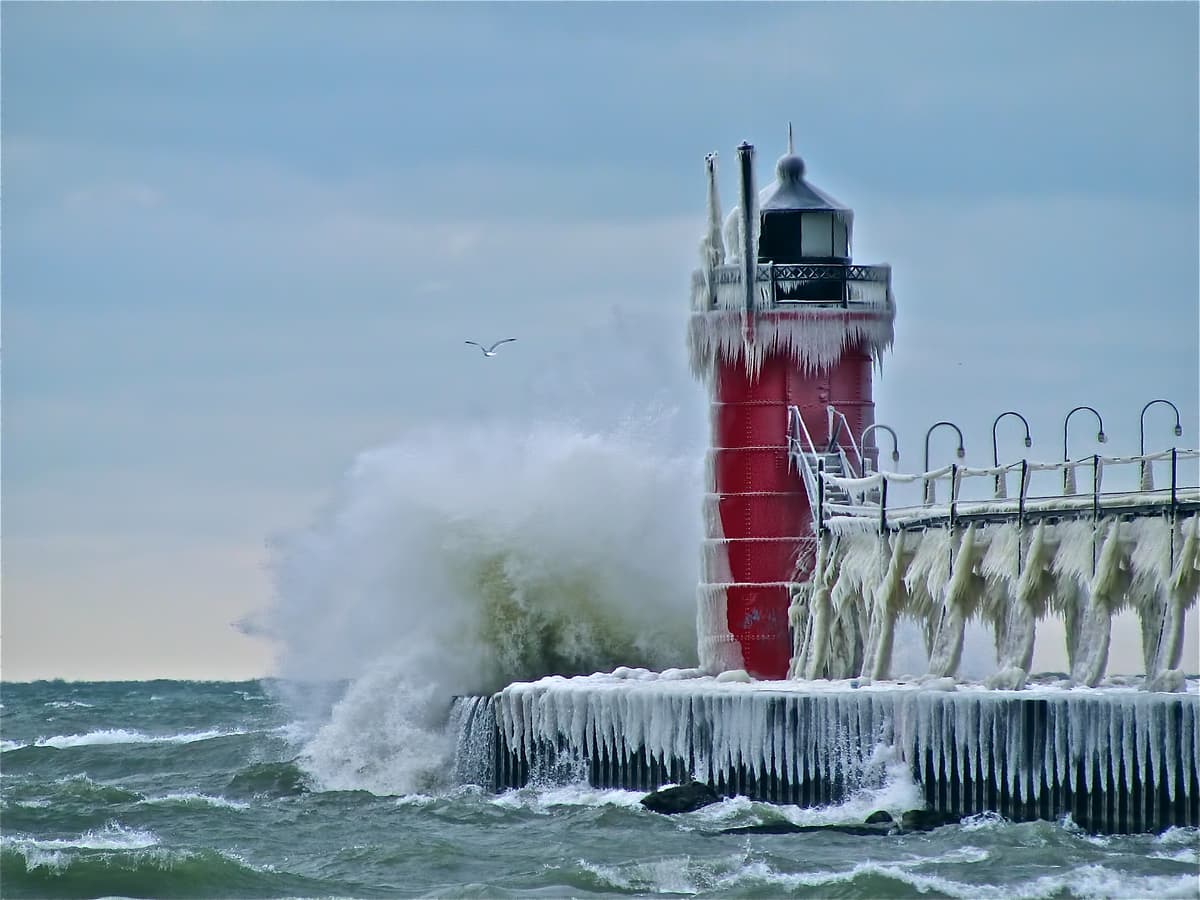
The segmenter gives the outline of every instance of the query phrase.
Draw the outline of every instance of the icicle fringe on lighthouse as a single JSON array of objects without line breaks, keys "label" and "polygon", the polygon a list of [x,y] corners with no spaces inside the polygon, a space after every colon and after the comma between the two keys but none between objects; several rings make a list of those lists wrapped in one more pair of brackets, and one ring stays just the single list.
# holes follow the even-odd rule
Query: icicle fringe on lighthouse
[{"label": "icicle fringe on lighthouse", "polygon": [[776,180],[759,194],[754,187],[754,147],[744,143],[737,149],[741,202],[727,217],[722,240],[715,154],[705,157],[708,180],[708,229],[701,243],[701,268],[694,273],[688,336],[690,366],[710,391],[711,448],[707,468],[704,565],[697,603],[701,666],[711,672],[743,668],[758,678],[786,677],[791,655],[788,614],[790,582],[807,577],[816,553],[810,501],[799,472],[789,461],[789,407],[796,407],[812,432],[822,430],[830,404],[843,411],[855,435],[873,423],[871,372],[893,340],[894,307],[889,266],[855,265],[851,258],[853,212],[805,181],[805,162],[794,153],[789,126],[788,152],[777,162]]}]

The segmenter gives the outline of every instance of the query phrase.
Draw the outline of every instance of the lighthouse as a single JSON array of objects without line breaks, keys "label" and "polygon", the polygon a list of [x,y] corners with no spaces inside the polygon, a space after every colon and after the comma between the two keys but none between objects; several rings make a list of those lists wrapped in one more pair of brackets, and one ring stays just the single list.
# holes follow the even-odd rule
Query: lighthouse
[{"label": "lighthouse", "polygon": [[[873,423],[872,370],[893,340],[894,311],[890,267],[859,265],[851,260],[853,212],[807,182],[805,162],[793,150],[790,126],[787,152],[777,163],[774,182],[760,192],[755,191],[755,147],[745,143],[737,148],[739,202],[722,227],[715,154],[705,158],[708,181],[708,228],[701,242],[701,267],[694,272],[688,338],[691,372],[708,387],[712,444],[706,459],[705,530],[698,600],[698,648],[702,667],[713,672],[744,669],[757,678],[786,678],[792,650],[788,615],[791,587],[812,572],[817,543],[809,494],[789,455],[789,407],[797,407],[812,448],[834,460],[855,457],[832,453],[840,446],[861,445],[863,432]],[[872,460],[872,449],[860,455]]]}]

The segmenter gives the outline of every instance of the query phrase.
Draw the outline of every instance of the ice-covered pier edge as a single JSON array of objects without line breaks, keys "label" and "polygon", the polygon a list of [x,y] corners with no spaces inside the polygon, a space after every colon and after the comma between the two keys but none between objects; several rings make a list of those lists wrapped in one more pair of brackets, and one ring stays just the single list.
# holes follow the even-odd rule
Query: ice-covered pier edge
[{"label": "ice-covered pier edge", "polygon": [[930,807],[961,816],[990,810],[1014,820],[1057,819],[1066,814],[1087,830],[1112,833],[1156,831],[1173,826],[1200,826],[1200,682],[1188,681],[1178,693],[1140,691],[1133,687],[1029,687],[1020,691],[993,690],[941,680],[923,683],[835,681],[734,682],[688,670],[617,670],[612,674],[517,683],[490,697],[459,698],[454,710],[459,778],[497,790],[520,787],[538,778],[584,778],[595,786],[647,790],[693,778],[711,782],[719,791],[774,802],[814,806],[841,801],[856,789],[877,787],[887,765],[908,767]]}]

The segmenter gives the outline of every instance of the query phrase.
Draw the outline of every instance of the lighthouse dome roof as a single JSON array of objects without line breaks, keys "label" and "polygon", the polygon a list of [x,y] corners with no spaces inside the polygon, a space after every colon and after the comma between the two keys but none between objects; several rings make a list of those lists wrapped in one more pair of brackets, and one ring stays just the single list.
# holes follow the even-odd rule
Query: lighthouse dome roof
[{"label": "lighthouse dome roof", "polygon": [[853,212],[846,206],[811,184],[805,178],[806,167],[802,158],[789,149],[788,153],[781,157],[776,166],[776,180],[759,192],[758,199],[760,211],[811,210],[828,210],[837,212],[848,220]]}]

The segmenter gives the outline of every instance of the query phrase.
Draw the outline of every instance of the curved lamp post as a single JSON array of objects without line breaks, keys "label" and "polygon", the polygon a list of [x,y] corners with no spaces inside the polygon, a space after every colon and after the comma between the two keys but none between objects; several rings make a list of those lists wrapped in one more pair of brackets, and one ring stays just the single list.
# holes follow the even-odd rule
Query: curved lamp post
[{"label": "curved lamp post", "polygon": [[881,429],[886,431],[891,435],[893,446],[891,457],[894,463],[899,461],[900,457],[898,449],[898,439],[895,431],[890,427],[884,424],[876,423],[865,429],[860,437],[860,444],[865,450],[867,437],[876,429]]},{"label": "curved lamp post", "polygon": [[[929,472],[929,443],[932,432],[938,427],[945,426],[953,428],[957,434],[959,442],[956,452],[957,458],[962,459],[965,455],[964,443],[962,432],[954,423],[947,421],[941,421],[936,423],[928,429],[925,438],[924,472]],[[932,504],[934,500],[933,481],[926,479],[925,504]]]},{"label": "curved lamp post", "polygon": [[1069,421],[1072,415],[1081,410],[1088,410],[1096,416],[1099,427],[1096,439],[1100,443],[1105,443],[1107,439],[1100,414],[1092,407],[1084,405],[1075,407],[1069,412],[1064,420],[1063,431],[1063,457],[1064,465],[1063,486],[1064,494],[1075,494],[1074,468],[1069,463],[1067,438]]},{"label": "curved lamp post", "polygon": [[[1156,399],[1149,402],[1143,407],[1140,417],[1140,456],[1145,457],[1144,420],[1146,413],[1151,406],[1161,403],[1170,406],[1175,413],[1174,436],[1179,437],[1183,434],[1179,410],[1171,401],[1164,399]],[[1152,471],[1146,460],[1142,459],[1140,465],[1141,490],[1153,490]]]},{"label": "curved lamp post", "polygon": [[[993,423],[992,429],[993,445],[993,468],[999,468],[997,438],[997,427],[1000,420],[1007,416],[1014,416],[1021,420],[1025,429],[1024,443],[1026,448],[1032,447],[1032,443],[1029,425],[1024,416],[1015,411],[1006,411],[997,416]],[[995,498],[1002,498],[1006,495],[1005,484],[1005,477],[1003,473],[997,473],[995,477]]]}]

